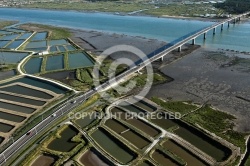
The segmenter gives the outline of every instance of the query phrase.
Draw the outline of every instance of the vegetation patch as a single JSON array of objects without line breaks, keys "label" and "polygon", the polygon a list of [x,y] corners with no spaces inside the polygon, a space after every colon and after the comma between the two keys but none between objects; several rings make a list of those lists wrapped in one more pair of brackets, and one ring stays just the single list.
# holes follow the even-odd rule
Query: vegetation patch
[{"label": "vegetation patch", "polygon": [[190,112],[198,108],[197,107],[197,106],[189,104],[185,102],[179,101],[164,101],[159,98],[155,97],[154,98],[153,96],[151,100],[165,109],[170,111],[173,112],[178,112],[182,114],[182,115]]}]

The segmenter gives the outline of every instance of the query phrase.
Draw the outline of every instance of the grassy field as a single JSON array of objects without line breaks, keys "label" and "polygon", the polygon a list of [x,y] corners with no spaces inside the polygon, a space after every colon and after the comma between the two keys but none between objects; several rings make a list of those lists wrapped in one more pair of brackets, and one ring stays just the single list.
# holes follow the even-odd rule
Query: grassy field
[{"label": "grassy field", "polygon": [[94,2],[74,3],[55,3],[51,2],[49,3],[37,3],[26,5],[23,7],[34,8],[54,9],[63,9],[78,10],[91,11],[110,12],[130,12],[142,9],[151,9],[155,7],[152,5],[147,5],[139,3],[125,3],[117,2],[107,1],[105,2]]},{"label": "grassy field", "polygon": [[22,29],[29,30],[33,30],[37,31],[35,30],[42,31],[48,31],[50,32],[48,38],[49,39],[51,40],[56,39],[61,39],[71,37],[71,33],[66,29],[64,28],[52,26],[46,25],[37,24],[29,23],[28,24],[24,24],[20,26]]},{"label": "grassy field", "polygon": [[18,23],[18,21],[6,21],[0,20],[0,29],[4,28],[4,27],[12,25]]},{"label": "grassy field", "polygon": [[168,101],[166,102],[156,97],[152,97],[152,99],[151,100],[165,109],[173,112],[178,112],[182,114],[182,115],[194,110],[197,109],[197,106],[196,106],[189,104],[179,101]]},{"label": "grassy field", "polygon": [[173,4],[169,5],[163,5],[158,7],[160,8],[157,8],[145,11],[144,13],[146,14],[158,16],[166,15],[171,16],[180,16],[193,17],[208,14],[222,14],[223,12],[222,10],[216,9],[211,5],[210,4],[196,5],[198,4],[191,5],[179,4],[181,5],[176,4]]},{"label": "grassy field", "polygon": [[190,5],[184,4],[168,4],[155,5],[137,2],[121,2],[107,1],[103,2],[98,1],[100,2],[95,2],[73,3],[56,3],[52,2],[48,3],[37,3],[26,5],[23,7],[32,8],[38,8],[53,9],[72,10],[89,11],[110,12],[114,12],[129,13],[134,11],[143,10],[142,14],[144,14],[158,16],[166,15],[171,16],[185,16],[190,17],[208,14],[222,14],[224,10],[215,8],[212,4],[194,4]]}]

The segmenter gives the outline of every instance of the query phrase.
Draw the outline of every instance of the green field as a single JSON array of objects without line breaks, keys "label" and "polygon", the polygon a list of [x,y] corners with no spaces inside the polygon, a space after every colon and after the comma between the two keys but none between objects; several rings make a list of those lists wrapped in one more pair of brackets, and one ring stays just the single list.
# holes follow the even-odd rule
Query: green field
[{"label": "green field", "polygon": [[197,106],[196,106],[189,104],[179,101],[168,101],[166,102],[156,97],[152,97],[152,101],[159,105],[165,109],[173,112],[178,112],[182,114],[182,115],[194,110],[197,109]]},{"label": "green field", "polygon": [[111,12],[115,12],[128,13],[140,10],[144,10],[140,13],[142,14],[158,16],[166,15],[171,16],[184,16],[191,17],[203,15],[208,14],[217,14],[219,15],[223,13],[223,9],[219,9],[215,8],[212,4],[191,4],[193,5],[187,4],[176,3],[174,4],[157,4],[155,5],[143,2],[137,2],[117,1],[101,1],[96,2],[92,2],[74,3],[75,2],[69,3],[63,2],[59,3],[53,2],[40,3],[36,3],[24,5],[24,7],[31,8],[57,9],[60,10],[69,10],[88,11]]},{"label": "green field", "polygon": [[152,5],[148,5],[140,3],[126,3],[110,1],[102,2],[98,1],[100,2],[94,2],[74,3],[56,3],[52,2],[48,3],[36,3],[23,6],[25,7],[32,8],[36,8],[55,9],[64,9],[77,10],[92,11],[111,12],[130,12],[142,9],[151,9],[155,7]]}]

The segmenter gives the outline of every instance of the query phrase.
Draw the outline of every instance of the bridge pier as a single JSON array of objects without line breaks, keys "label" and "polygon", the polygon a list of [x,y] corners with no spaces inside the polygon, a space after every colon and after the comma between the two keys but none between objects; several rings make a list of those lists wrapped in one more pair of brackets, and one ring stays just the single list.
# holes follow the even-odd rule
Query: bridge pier
[{"label": "bridge pier", "polygon": [[206,39],[206,35],[207,33],[205,31],[204,36],[204,41]]},{"label": "bridge pier", "polygon": [[221,27],[221,32],[223,30],[224,24],[222,22]]},{"label": "bridge pier", "polygon": [[164,56],[163,55],[160,59],[162,63],[164,59]]},{"label": "bridge pier", "polygon": [[178,52],[181,52],[181,48],[182,50],[181,46],[179,47],[178,48]]},{"label": "bridge pier", "polygon": [[216,28],[213,28],[213,34],[217,33],[216,32]]},{"label": "bridge pier", "polygon": [[195,39],[196,38],[192,39],[192,45],[195,45]]},{"label": "bridge pier", "polygon": [[233,23],[234,25],[236,22],[236,18],[234,18]]},{"label": "bridge pier", "polygon": [[228,21],[228,28],[230,25],[230,21]]}]

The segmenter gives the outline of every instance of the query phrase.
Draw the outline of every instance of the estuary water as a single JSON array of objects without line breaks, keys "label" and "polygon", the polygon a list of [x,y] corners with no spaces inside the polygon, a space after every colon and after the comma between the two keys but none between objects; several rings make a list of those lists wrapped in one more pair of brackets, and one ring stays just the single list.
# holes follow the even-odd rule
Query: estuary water
[{"label": "estuary water", "polygon": [[[80,29],[93,30],[116,33],[120,33],[135,36],[139,36],[157,39],[169,42],[198,29],[214,24],[215,22],[191,20],[185,20],[166,18],[162,18],[142,16],[124,16],[101,13],[86,13],[74,11],[59,11],[36,9],[1,8],[0,9],[0,19],[17,20],[21,23],[30,22],[46,24]],[[217,29],[216,35],[211,34],[213,32],[209,32],[205,41],[203,40],[203,36],[200,36],[196,42],[206,47],[221,48],[242,51],[250,51],[250,40],[248,40],[248,36],[250,36],[250,20],[246,20],[239,23],[230,25],[230,29],[224,26],[224,30],[221,32],[219,26]]]}]

